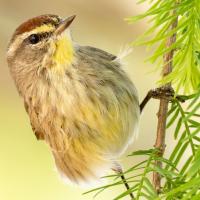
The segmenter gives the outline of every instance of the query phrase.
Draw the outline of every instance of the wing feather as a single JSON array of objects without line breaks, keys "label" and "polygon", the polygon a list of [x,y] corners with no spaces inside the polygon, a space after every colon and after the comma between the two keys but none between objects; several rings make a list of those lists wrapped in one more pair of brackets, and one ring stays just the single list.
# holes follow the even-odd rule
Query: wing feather
[{"label": "wing feather", "polygon": [[89,55],[87,56],[100,57],[98,58],[102,59],[109,61],[112,61],[116,59],[118,57],[112,54],[97,48],[89,46],[82,46],[78,48],[78,51],[82,53]]}]

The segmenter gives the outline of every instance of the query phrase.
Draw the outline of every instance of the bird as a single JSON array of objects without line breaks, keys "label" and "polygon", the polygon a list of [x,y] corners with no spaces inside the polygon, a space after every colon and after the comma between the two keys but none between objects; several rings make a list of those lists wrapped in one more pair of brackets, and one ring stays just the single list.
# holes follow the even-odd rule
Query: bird
[{"label": "bird", "polygon": [[119,57],[95,47],[79,45],[73,38],[70,30],[71,25],[75,18],[75,15],[65,18],[52,14],[45,14],[29,19],[16,28],[8,45],[6,54],[9,69],[19,94],[23,99],[25,109],[29,116],[32,129],[37,139],[45,141],[50,148],[58,171],[62,177],[72,183],[80,185],[85,185],[98,183],[110,170],[121,171],[119,161],[121,157],[133,142],[137,134],[140,115],[140,108],[137,89],[128,75],[123,69],[123,65]]}]

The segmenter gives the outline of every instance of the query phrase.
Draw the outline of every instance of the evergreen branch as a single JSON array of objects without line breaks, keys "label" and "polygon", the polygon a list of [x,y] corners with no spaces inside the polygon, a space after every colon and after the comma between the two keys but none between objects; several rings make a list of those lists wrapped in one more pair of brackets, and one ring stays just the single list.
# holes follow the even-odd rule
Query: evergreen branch
[{"label": "evergreen branch", "polygon": [[188,122],[184,119],[186,119],[185,114],[179,102],[177,100],[176,102],[177,104],[181,113],[184,125],[185,125],[185,129],[188,136],[189,142],[191,146],[191,149],[194,157],[195,154],[195,150],[194,143],[193,143],[189,127]]},{"label": "evergreen branch", "polygon": [[[200,13],[199,15],[200,5],[199,0],[140,0],[140,4],[145,1],[152,3],[152,5],[146,13],[130,19],[129,21],[138,20],[143,18],[150,17],[150,22],[154,24],[143,36],[140,40],[140,44],[144,44],[150,46],[156,44],[157,48],[149,60],[152,62],[160,61],[164,54],[163,63],[159,65],[163,70],[161,84],[165,87],[169,87],[173,84],[176,84],[177,88],[176,98],[169,100],[172,104],[168,112],[169,99],[161,99],[158,115],[158,119],[157,136],[154,149],[134,151],[130,156],[147,156],[146,160],[141,161],[122,173],[130,176],[126,180],[127,183],[133,183],[129,190],[123,192],[113,199],[117,200],[121,199],[133,192],[137,200],[141,199],[154,200],[168,199],[173,200],[181,199],[186,200],[195,200],[200,199],[200,183],[199,181],[200,175],[199,171],[200,167],[200,138],[199,134],[200,130],[200,126],[199,119],[200,115],[198,112],[200,105],[199,101],[200,93]],[[166,128],[175,126],[174,131],[174,137],[177,143],[168,159],[163,157],[165,146],[165,134]],[[94,189],[88,192],[97,192],[96,195],[107,189],[123,184],[123,181],[118,181],[121,174],[106,176],[105,178],[113,178],[113,183]],[[193,89],[198,93],[185,96],[177,95],[179,89],[185,89],[187,92]],[[179,96],[180,100],[191,101],[186,109],[178,101]],[[153,32],[153,39],[145,41],[145,37],[150,36]],[[153,173],[153,184],[149,179],[149,175]],[[168,122],[166,127],[166,118]]]},{"label": "evergreen branch", "polygon": [[140,195],[141,197],[142,188],[143,190],[144,179],[145,179],[148,172],[149,172],[149,168],[151,164],[152,160],[152,153],[149,157],[149,158],[145,167],[144,173],[142,175],[140,183],[138,187],[137,193],[136,200],[139,200]]},{"label": "evergreen branch", "polygon": [[[168,107],[168,103],[169,101],[161,98],[158,114],[157,133],[155,145],[154,145],[159,151],[157,155],[158,157],[162,157],[164,153],[165,147],[165,140],[166,124]],[[172,60],[174,55],[174,51],[172,48],[172,50],[164,55],[164,63],[166,63],[166,64],[163,69],[163,77],[164,77],[171,73],[172,69]],[[153,172],[153,180],[154,186],[158,194],[159,193],[161,192],[161,175],[157,172]],[[176,33],[175,33],[170,37],[169,37],[166,43],[166,47],[169,48],[175,43],[176,39]],[[178,18],[177,16],[171,26],[171,30],[172,30],[176,29],[178,22]],[[162,162],[160,161],[155,161],[155,166],[159,167],[157,168],[162,168]],[[173,11],[172,15],[176,15],[176,10],[173,10]],[[170,83],[168,83],[167,82],[166,87],[170,86]],[[170,60],[171,62],[168,61]]]},{"label": "evergreen branch", "polygon": [[[200,81],[200,27],[199,23],[200,21],[200,13],[199,15],[200,5],[199,0],[180,0],[174,5],[175,0],[170,0],[162,1],[158,0],[156,1],[151,1],[152,5],[145,13],[128,19],[129,22],[133,22],[149,17],[152,24],[152,27],[137,40],[134,44],[139,45],[146,45],[151,46],[155,44],[157,46],[153,54],[149,59],[153,63],[160,59],[162,55],[166,54],[172,50],[177,50],[174,54],[173,61],[173,71],[168,75],[162,78],[159,82],[161,85],[166,84],[170,82],[176,87],[176,91],[179,91],[182,87],[187,94],[192,91],[196,91],[199,89]],[[174,34],[176,32],[176,41],[169,47],[166,46],[164,42],[169,37]],[[178,18],[179,22],[177,26],[173,29],[170,28],[171,24]],[[170,14],[173,9],[177,11],[171,15]],[[152,36],[152,39],[149,39],[149,36]]]}]

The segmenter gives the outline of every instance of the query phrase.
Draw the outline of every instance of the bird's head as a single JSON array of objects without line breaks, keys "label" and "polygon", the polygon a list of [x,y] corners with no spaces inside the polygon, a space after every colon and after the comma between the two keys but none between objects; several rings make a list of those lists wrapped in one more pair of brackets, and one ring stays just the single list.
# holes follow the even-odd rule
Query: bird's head
[{"label": "bird's head", "polygon": [[54,70],[59,73],[73,62],[74,58],[74,50],[73,45],[70,34],[69,27],[76,15],[74,15],[66,19],[63,19],[56,15],[48,15],[44,15],[38,16],[27,21],[21,24],[15,31],[12,37],[7,50],[7,58],[8,64],[14,74],[16,69],[18,71],[34,70],[38,70],[42,68],[46,68]]}]

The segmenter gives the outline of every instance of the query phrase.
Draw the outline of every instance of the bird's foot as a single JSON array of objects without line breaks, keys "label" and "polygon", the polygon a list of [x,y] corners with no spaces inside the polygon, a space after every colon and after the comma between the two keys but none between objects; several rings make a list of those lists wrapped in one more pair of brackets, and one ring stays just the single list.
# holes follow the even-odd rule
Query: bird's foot
[{"label": "bird's foot", "polygon": [[151,97],[151,98],[158,99],[164,99],[170,101],[172,101],[176,99],[181,102],[185,102],[184,96],[175,96],[175,94],[174,89],[170,86],[162,86],[164,87],[160,87],[155,89],[150,90],[148,95],[152,96]]}]

